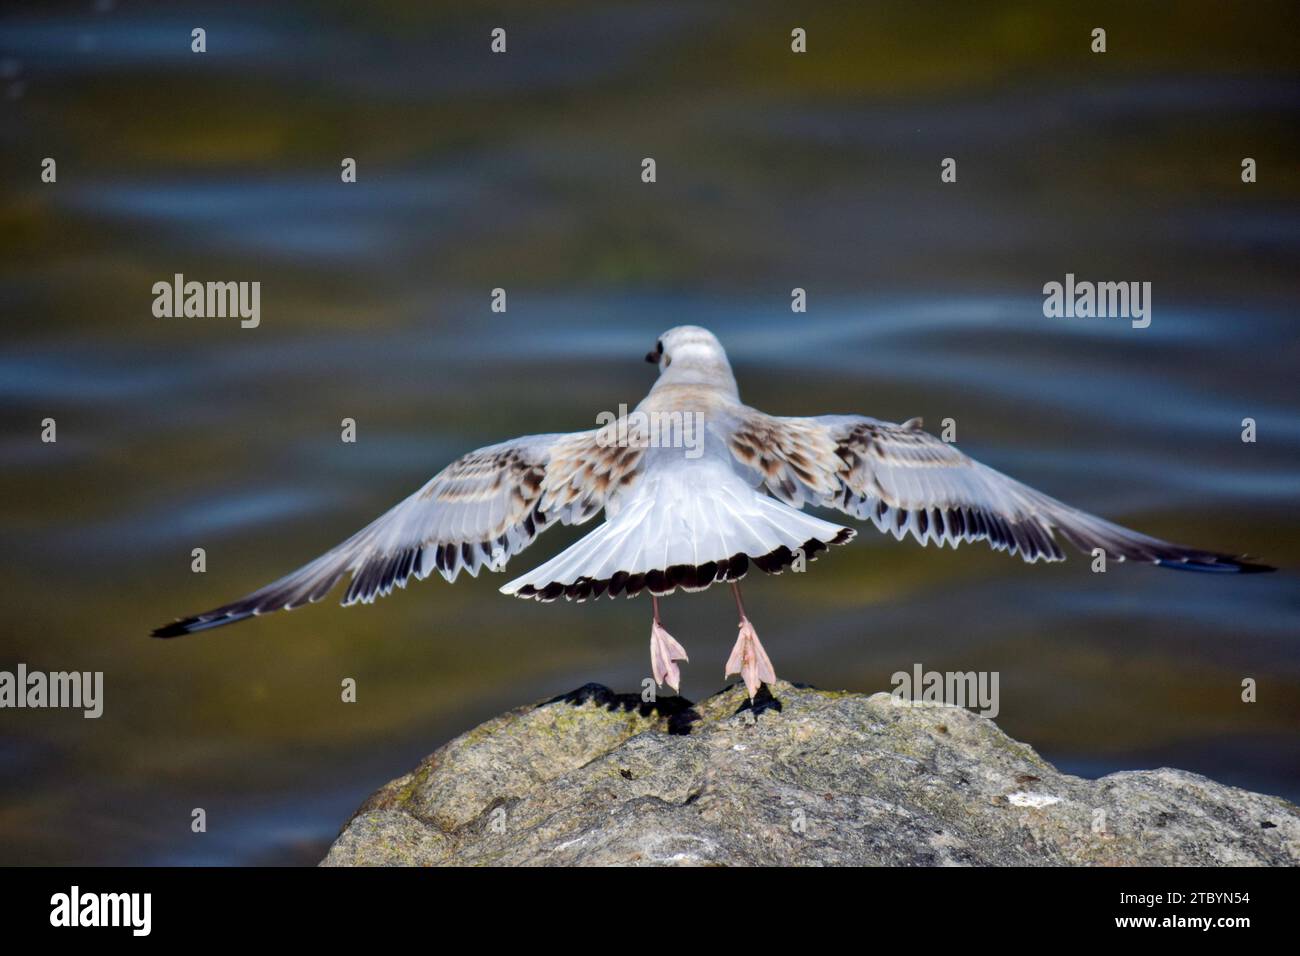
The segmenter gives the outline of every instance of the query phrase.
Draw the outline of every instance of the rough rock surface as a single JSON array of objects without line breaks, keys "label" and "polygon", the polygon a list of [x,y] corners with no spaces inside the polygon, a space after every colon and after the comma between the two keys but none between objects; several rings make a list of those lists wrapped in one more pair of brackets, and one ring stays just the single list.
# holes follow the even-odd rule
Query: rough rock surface
[{"label": "rough rock surface", "polygon": [[330,849],[323,865],[858,864],[1295,865],[1300,862],[1300,810],[1283,800],[1218,784],[1195,774],[1170,769],[1116,773],[1094,781],[1064,775],[984,717],[945,705],[900,703],[887,694],[832,693],[780,682],[751,706],[740,687],[732,687],[698,704],[670,697],[651,705],[593,684],[556,699],[510,711],[447,743],[410,773],[384,786],[361,806]]}]

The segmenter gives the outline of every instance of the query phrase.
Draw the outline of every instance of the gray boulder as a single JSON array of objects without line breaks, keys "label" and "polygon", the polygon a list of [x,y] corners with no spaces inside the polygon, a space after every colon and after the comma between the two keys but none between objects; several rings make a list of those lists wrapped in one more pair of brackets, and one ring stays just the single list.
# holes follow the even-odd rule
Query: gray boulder
[{"label": "gray boulder", "polygon": [[780,682],[751,706],[741,687],[731,687],[697,704],[666,697],[651,705],[596,685],[500,715],[444,745],[410,773],[384,786],[360,807],[330,849],[322,865],[1130,865],[1295,865],[1300,862],[1300,811],[1282,799],[1228,787],[1191,773],[1168,769],[1117,773],[1092,781],[1060,773],[1026,745],[1006,737],[991,720],[942,704],[902,704],[890,696],[829,692]]}]

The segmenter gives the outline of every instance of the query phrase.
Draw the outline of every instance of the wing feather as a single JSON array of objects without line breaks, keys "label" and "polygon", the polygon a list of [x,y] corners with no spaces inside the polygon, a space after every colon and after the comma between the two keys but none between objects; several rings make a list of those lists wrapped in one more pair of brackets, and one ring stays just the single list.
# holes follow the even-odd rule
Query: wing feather
[{"label": "wing feather", "polygon": [[984,540],[994,549],[1021,556],[1027,562],[1064,560],[1056,535],[1087,554],[1100,547],[1111,561],[1135,560],[1191,570],[1243,572],[1272,569],[1229,555],[1182,546],[1136,532],[1060,502],[966,456],[955,447],[924,431],[919,418],[899,425],[861,416],[775,417],[750,409],[734,425],[730,439],[732,455],[774,496],[797,508],[806,502],[839,509],[901,539],[909,534],[922,544],[951,545]]},{"label": "wing feather", "polygon": [[368,603],[434,571],[453,582],[462,570],[475,577],[482,568],[499,571],[552,523],[581,524],[600,512],[613,489],[628,486],[641,471],[642,450],[610,443],[606,432],[595,431],[529,436],[476,450],[455,461],[409,497],[338,546],[299,569],[237,601],[174,622],[154,631],[154,636],[173,637],[217,627],[271,611],[292,609],[321,599],[347,575],[352,576],[342,604]]}]

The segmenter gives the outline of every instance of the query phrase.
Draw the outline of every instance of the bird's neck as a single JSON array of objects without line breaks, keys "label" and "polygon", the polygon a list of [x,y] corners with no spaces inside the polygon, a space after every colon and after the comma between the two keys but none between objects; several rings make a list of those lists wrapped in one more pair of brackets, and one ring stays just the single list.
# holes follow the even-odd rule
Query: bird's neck
[{"label": "bird's neck", "polygon": [[737,383],[729,366],[724,363],[710,363],[706,365],[693,364],[680,366],[672,365],[659,376],[651,390],[651,394],[686,389],[702,392],[710,392],[719,397],[729,397],[734,400],[739,400]]}]

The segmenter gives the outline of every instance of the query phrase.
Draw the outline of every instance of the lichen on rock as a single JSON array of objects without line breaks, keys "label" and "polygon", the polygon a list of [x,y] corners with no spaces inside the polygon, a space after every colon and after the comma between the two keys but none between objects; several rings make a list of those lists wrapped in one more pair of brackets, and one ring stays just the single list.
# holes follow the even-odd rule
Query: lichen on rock
[{"label": "lichen on rock", "polygon": [[1116,773],[1094,781],[1062,774],[1025,745],[1004,735],[991,720],[942,704],[901,702],[888,694],[832,693],[779,681],[751,704],[741,687],[731,687],[695,705],[675,696],[649,704],[596,685],[503,714],[453,740],[370,797],[347,823],[322,865],[1295,865],[1300,861],[1300,810],[1282,799],[1228,787],[1191,773],[1170,769]]}]

